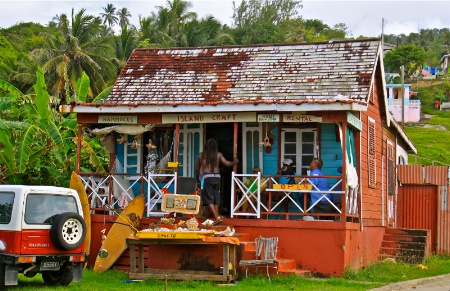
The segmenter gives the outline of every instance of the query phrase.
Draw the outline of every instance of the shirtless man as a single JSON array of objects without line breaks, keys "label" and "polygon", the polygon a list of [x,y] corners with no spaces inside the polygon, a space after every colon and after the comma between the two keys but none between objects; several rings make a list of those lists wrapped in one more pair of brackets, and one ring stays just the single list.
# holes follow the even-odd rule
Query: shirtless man
[{"label": "shirtless man", "polygon": [[235,159],[232,162],[225,159],[222,153],[218,151],[218,146],[215,139],[212,138],[207,140],[203,151],[199,155],[196,162],[196,173],[197,181],[201,186],[201,197],[203,206],[207,206],[209,211],[214,215],[215,220],[214,224],[220,223],[223,219],[219,214],[218,209],[220,198],[220,171],[219,167],[221,162],[224,166],[230,167],[238,163],[239,159]]}]

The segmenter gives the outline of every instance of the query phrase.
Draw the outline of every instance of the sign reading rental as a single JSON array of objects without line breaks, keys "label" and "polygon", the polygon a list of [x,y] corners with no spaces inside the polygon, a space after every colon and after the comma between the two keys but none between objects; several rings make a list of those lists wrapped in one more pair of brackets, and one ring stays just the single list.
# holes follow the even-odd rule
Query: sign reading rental
[{"label": "sign reading rental", "polygon": [[169,124],[173,123],[178,124],[203,123],[215,123],[238,122],[256,122],[256,112],[244,112],[240,113],[234,112],[232,113],[201,113],[179,114],[162,114],[162,124]]},{"label": "sign reading rental", "polygon": [[114,116],[100,115],[98,118],[98,123],[100,124],[105,123],[124,124],[137,124],[137,116]]},{"label": "sign reading rental", "polygon": [[322,122],[322,117],[312,116],[313,115],[294,114],[284,114],[283,117],[283,121],[286,122],[297,122],[301,123],[314,122]]}]

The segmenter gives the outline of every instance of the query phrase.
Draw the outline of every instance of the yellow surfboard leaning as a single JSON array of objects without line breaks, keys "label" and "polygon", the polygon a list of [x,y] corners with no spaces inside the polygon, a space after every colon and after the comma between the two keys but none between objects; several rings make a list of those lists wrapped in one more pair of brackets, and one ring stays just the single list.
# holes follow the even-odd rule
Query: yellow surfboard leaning
[{"label": "yellow surfboard leaning", "polygon": [[107,270],[111,267],[127,248],[126,238],[132,235],[133,230],[130,226],[130,222],[128,218],[130,214],[134,214],[137,216],[142,217],[145,207],[145,200],[143,195],[139,195],[132,200],[122,211],[109,231],[101,247],[96,259],[94,267],[94,271],[99,272],[103,272]]},{"label": "yellow surfboard leaning", "polygon": [[89,255],[90,251],[91,241],[91,224],[90,207],[87,194],[82,182],[78,175],[74,172],[72,172],[71,177],[70,184],[70,188],[77,191],[82,207],[84,220],[86,225],[86,231],[85,244],[84,249],[86,254]]}]

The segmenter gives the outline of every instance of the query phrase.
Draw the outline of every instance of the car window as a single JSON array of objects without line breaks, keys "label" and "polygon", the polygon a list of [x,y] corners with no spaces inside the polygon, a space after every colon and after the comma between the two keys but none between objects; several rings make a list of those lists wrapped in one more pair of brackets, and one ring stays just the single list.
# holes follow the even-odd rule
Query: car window
[{"label": "car window", "polygon": [[25,210],[25,222],[28,224],[36,224],[51,223],[56,215],[67,212],[73,212],[78,213],[77,205],[75,198],[71,196],[67,196],[48,194],[30,194],[27,198]]},{"label": "car window", "polygon": [[14,196],[15,198],[14,192],[0,192],[0,224],[8,224],[11,220],[12,209],[14,201]]}]

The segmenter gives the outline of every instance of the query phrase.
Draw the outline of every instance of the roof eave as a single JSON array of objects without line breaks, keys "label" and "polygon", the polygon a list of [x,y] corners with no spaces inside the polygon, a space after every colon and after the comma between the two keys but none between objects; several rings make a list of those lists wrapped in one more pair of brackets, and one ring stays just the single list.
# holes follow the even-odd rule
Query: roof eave
[{"label": "roof eave", "polygon": [[359,103],[346,103],[337,102],[328,104],[313,103],[291,104],[241,104],[237,105],[233,104],[215,105],[180,105],[176,106],[160,105],[150,105],[128,106],[121,105],[119,106],[108,106],[76,105],[60,105],[60,112],[67,113],[89,113],[112,114],[126,114],[149,113],[180,113],[203,112],[235,112],[239,111],[258,112],[269,112],[267,111],[278,112],[307,111],[367,111],[367,105]]}]

